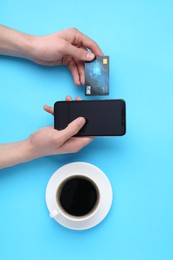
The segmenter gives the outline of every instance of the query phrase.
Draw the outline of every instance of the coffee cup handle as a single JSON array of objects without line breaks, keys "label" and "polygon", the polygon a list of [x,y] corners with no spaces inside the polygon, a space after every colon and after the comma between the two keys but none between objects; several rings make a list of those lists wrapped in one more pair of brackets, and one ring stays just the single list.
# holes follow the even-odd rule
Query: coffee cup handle
[{"label": "coffee cup handle", "polygon": [[59,212],[55,209],[56,210],[52,210],[50,213],[50,217],[53,218],[59,214]]}]

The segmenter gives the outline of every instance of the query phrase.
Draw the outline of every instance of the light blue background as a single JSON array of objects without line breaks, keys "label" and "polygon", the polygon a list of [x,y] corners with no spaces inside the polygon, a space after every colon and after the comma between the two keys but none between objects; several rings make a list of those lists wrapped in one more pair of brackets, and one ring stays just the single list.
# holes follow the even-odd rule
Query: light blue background
[{"label": "light blue background", "polygon": [[[75,27],[97,41],[106,55],[110,55],[110,98],[124,98],[127,103],[127,133],[125,137],[105,138],[98,138],[90,145],[78,154],[48,157],[36,160],[29,163],[2,170],[0,174],[0,259],[7,260],[22,260],[73,259],[146,260],[173,260],[173,118],[172,114],[173,108],[173,2],[168,0],[124,1],[126,0],[87,1],[29,0],[0,0],[0,23],[31,34],[43,35],[71,27]],[[74,97],[79,94],[84,99],[83,88],[75,87],[70,74],[66,68],[50,68],[36,65],[31,62],[20,59],[0,56],[0,142],[3,143],[21,140],[40,127],[53,124],[53,118],[42,110],[42,105],[46,103],[52,106],[56,100],[63,100],[68,93]],[[73,161],[82,161],[91,163],[102,169],[107,175],[113,187],[114,197],[112,208],[106,219],[98,226],[90,230],[78,232],[65,229],[49,218],[45,202],[45,191],[48,180],[57,168]]]}]

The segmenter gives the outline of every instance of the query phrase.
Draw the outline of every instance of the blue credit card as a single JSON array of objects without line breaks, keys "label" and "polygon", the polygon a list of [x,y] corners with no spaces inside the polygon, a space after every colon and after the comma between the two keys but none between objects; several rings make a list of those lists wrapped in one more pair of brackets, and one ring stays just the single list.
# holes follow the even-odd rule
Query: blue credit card
[{"label": "blue credit card", "polygon": [[97,56],[93,61],[85,63],[85,95],[88,96],[105,95],[109,95],[109,56]]}]

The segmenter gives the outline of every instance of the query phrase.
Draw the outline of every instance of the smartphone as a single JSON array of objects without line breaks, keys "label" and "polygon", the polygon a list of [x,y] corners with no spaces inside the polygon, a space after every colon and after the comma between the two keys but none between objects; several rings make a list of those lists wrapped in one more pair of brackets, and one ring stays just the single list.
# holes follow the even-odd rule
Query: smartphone
[{"label": "smartphone", "polygon": [[82,129],[75,136],[123,136],[126,132],[126,110],[125,101],[120,99],[114,99],[106,100],[97,100],[65,101],[57,101],[54,105],[54,128],[58,130],[62,130],[62,129],[66,128],[69,123],[78,117],[83,117],[86,119],[86,123]]}]

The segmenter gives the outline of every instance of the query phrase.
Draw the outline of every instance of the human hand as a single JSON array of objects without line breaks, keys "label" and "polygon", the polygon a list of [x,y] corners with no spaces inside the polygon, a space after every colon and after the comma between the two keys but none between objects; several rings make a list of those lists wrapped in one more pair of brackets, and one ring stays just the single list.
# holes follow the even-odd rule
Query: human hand
[{"label": "human hand", "polygon": [[[11,143],[4,144],[0,144],[0,169],[12,166],[21,163],[27,162],[37,158],[49,155],[71,153],[77,152],[88,144],[94,139],[90,137],[73,137],[83,126],[85,124],[85,120],[83,117],[79,117],[69,124],[65,129],[60,131],[56,130],[51,126],[42,128],[30,135],[30,137],[22,141]],[[53,114],[53,108],[46,105],[45,104],[44,108],[46,112]],[[68,96],[65,100],[70,101],[72,98]],[[80,98],[76,98],[76,100],[80,100]]]},{"label": "human hand", "polygon": [[[33,36],[32,43],[31,56],[30,58],[35,62],[42,65],[52,66],[59,65],[66,65],[69,69],[73,77],[74,81],[76,85],[85,84],[84,67],[84,62],[93,60],[95,56],[99,56],[103,55],[103,54],[97,43],[73,27],[69,29],[65,30],[52,34],[44,36]],[[91,52],[87,50],[91,50]]]},{"label": "human hand", "polygon": [[[31,135],[28,139],[29,144],[30,144],[33,156],[36,158],[49,155],[57,154],[74,153],[79,151],[93,140],[93,138],[91,137],[73,137],[84,125],[86,121],[83,117],[81,117],[76,119],[72,122],[63,130],[59,131],[54,129],[53,126],[47,127],[45,127],[37,131]],[[49,113],[54,114],[53,108],[46,105],[45,104],[44,109],[44,110]],[[72,100],[70,96],[66,96],[66,101],[70,101]],[[76,100],[80,100],[79,96],[78,98],[77,96]]]},{"label": "human hand", "polygon": [[50,66],[61,65],[66,65],[69,69],[74,79],[76,85],[85,84],[84,69],[84,62],[93,60],[95,56],[99,56],[103,55],[103,54],[97,43],[76,29],[72,28],[51,34],[44,36],[35,36],[23,33],[5,26],[0,25],[0,54],[24,58],[29,59],[39,64],[44,65]]}]

